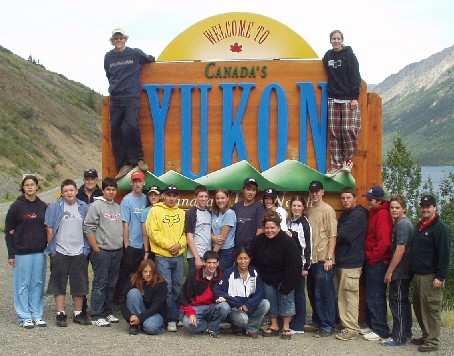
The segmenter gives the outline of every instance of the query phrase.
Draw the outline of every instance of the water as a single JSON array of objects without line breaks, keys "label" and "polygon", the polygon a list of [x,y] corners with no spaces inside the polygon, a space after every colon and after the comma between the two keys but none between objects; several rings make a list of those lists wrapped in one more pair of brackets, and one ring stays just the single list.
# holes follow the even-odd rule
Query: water
[{"label": "water", "polygon": [[438,191],[441,181],[450,173],[454,173],[454,166],[422,166],[421,171],[422,185],[426,182],[429,177],[431,178],[433,185],[435,191]]}]

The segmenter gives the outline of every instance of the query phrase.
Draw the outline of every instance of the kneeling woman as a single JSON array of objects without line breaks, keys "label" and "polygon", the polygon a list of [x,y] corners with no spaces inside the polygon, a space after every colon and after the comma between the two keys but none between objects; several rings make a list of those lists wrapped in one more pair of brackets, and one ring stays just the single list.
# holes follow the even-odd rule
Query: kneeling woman
[{"label": "kneeling woman", "polygon": [[126,287],[120,297],[120,307],[123,317],[130,323],[129,333],[134,335],[138,333],[140,324],[142,325],[144,332],[148,334],[160,334],[164,332],[163,326],[167,308],[166,300],[167,296],[167,284],[163,277],[158,274],[155,264],[152,260],[143,260],[136,272],[132,274],[130,281],[130,285]]},{"label": "kneeling woman", "polygon": [[269,301],[270,305],[269,315],[271,323],[270,327],[262,333],[262,337],[279,336],[279,329],[278,318],[281,318],[283,331],[282,329],[281,339],[291,339],[290,321],[295,313],[294,293],[296,285],[299,280],[302,267],[302,263],[298,247],[295,241],[289,238],[280,228],[281,218],[276,211],[266,212],[264,219],[264,232],[255,238],[252,243],[251,250],[252,264],[257,268],[264,283],[265,298]]},{"label": "kneeling woman", "polygon": [[246,335],[253,338],[257,338],[259,327],[263,318],[269,309],[269,304],[268,300],[264,299],[264,292],[263,283],[256,269],[250,265],[251,257],[250,253],[247,248],[242,247],[237,250],[235,255],[236,265],[226,270],[221,281],[215,286],[214,291],[216,302],[222,302],[226,301],[231,307],[229,315],[233,325],[232,332],[239,337],[246,330]]}]

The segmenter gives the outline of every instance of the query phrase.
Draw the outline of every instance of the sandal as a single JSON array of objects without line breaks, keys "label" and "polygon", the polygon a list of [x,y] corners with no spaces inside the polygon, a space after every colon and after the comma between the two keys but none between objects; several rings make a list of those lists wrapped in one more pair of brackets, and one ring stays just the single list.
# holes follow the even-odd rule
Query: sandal
[{"label": "sandal", "polygon": [[279,329],[274,329],[270,327],[269,326],[266,330],[262,331],[262,337],[270,337],[279,336]]},{"label": "sandal", "polygon": [[291,331],[291,330],[284,329],[283,331],[282,329],[281,339],[286,340],[290,340],[292,338]]}]

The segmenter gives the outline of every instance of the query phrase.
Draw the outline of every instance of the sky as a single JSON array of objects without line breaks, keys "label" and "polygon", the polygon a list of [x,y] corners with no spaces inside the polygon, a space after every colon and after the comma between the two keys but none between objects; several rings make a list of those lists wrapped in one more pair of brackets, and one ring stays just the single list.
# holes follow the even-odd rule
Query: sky
[{"label": "sky", "polygon": [[72,80],[79,82],[104,95],[108,95],[107,90],[108,84],[103,67],[104,54],[112,48],[109,41],[112,29],[118,27],[124,28],[130,37],[126,46],[140,48],[146,53],[157,57],[172,40],[190,26],[208,17],[229,12],[248,12],[263,15],[278,21],[295,31],[308,42],[320,58],[330,49],[329,34],[334,28],[344,32],[344,43],[352,47],[359,61],[361,76],[369,84],[378,84],[392,74],[396,73],[409,64],[420,61],[454,44],[454,0],[382,0],[378,1],[358,0],[317,0],[311,1],[285,0],[272,1],[262,0],[246,0],[214,1],[200,0],[134,1],[100,0],[58,1],[44,0],[38,1],[24,0],[20,1],[7,1],[2,4],[0,45],[26,59],[31,56],[49,70],[61,74]]}]

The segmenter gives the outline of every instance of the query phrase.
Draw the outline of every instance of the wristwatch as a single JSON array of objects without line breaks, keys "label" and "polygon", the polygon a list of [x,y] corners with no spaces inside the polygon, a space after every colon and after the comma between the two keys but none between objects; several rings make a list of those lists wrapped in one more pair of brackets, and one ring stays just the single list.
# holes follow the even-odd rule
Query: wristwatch
[{"label": "wristwatch", "polygon": [[327,260],[330,261],[332,261],[332,257],[331,256],[327,256]]}]

